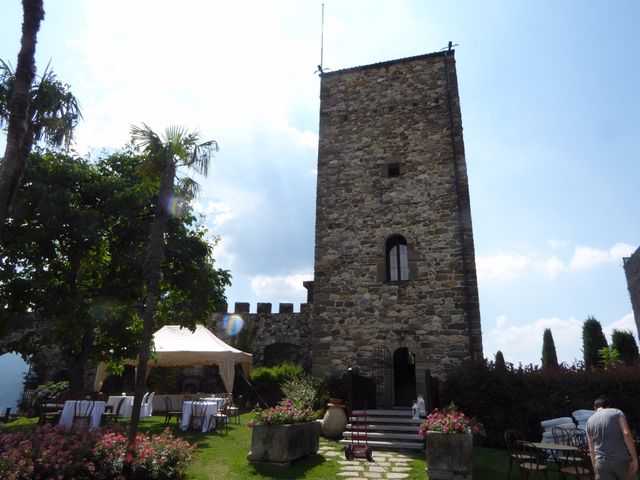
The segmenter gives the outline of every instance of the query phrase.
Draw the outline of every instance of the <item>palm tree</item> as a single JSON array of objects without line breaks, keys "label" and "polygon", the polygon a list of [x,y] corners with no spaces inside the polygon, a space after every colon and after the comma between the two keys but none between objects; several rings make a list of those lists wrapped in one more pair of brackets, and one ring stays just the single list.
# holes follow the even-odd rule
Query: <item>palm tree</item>
[{"label": "palm tree", "polygon": [[[143,274],[147,292],[143,316],[143,328],[135,382],[134,402],[129,433],[129,442],[133,443],[136,436],[149,356],[154,323],[154,317],[157,309],[161,278],[161,269],[164,258],[164,237],[168,215],[168,207],[174,196],[176,175],[180,167],[187,167],[204,176],[207,176],[209,161],[219,146],[213,140],[200,143],[199,132],[189,132],[183,127],[175,126],[167,128],[161,137],[144,124],[140,127],[136,126],[131,127],[132,142],[137,151],[145,157],[143,174],[147,178],[160,179],[160,185],[144,261]],[[198,184],[187,176],[179,179],[178,188],[188,199],[197,194]]]},{"label": "palm tree", "polygon": [[21,45],[15,75],[15,80],[8,104],[8,128],[5,152],[0,170],[0,236],[12,200],[17,188],[26,164],[26,159],[21,153],[23,143],[27,129],[29,116],[29,94],[35,75],[35,51],[40,24],[44,17],[43,0],[23,0],[23,19]]}]

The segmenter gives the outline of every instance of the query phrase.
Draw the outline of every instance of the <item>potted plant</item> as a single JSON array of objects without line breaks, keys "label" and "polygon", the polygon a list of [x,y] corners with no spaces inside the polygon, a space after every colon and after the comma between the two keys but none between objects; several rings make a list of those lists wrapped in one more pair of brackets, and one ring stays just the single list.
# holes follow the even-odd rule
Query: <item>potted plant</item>
[{"label": "potted plant", "polygon": [[247,425],[253,429],[251,450],[246,458],[251,462],[267,463],[288,466],[293,461],[316,453],[319,445],[319,424],[315,421],[315,414],[310,406],[304,407],[295,406],[291,401],[287,400],[274,407],[262,410],[255,408],[253,419]]},{"label": "potted plant", "polygon": [[426,437],[427,474],[430,480],[449,479],[472,480],[472,463],[473,433],[479,433],[481,426],[472,419],[456,409],[458,408],[452,403],[444,410],[435,409],[420,424],[419,434]]}]

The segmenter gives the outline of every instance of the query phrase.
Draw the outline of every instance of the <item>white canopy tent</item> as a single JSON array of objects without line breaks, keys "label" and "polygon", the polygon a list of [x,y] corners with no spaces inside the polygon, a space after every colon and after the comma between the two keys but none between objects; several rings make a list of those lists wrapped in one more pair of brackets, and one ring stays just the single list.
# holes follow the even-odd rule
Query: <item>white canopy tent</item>
[{"label": "white canopy tent", "polygon": [[[252,364],[252,355],[241,351],[225,343],[217,337],[203,325],[197,325],[194,332],[179,326],[168,325],[163,327],[153,335],[156,358],[149,361],[148,368],[156,366],[181,366],[218,364],[219,372],[227,392],[232,392],[234,383],[235,365],[239,363],[247,374]],[[99,391],[107,375],[105,364],[101,363],[97,370],[94,385],[94,390]],[[135,364],[135,360],[128,360],[126,364]]]}]

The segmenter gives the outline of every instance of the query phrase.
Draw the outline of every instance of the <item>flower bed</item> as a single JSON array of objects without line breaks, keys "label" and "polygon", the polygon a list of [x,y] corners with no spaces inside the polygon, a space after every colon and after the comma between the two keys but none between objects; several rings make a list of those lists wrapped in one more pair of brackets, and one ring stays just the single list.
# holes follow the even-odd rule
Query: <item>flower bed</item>
[{"label": "flower bed", "polygon": [[258,408],[254,409],[254,415],[253,420],[248,423],[249,428],[255,425],[277,425],[302,423],[311,421],[315,419],[315,414],[311,407],[299,408],[293,405],[291,401],[286,401],[284,404],[262,410]]},{"label": "flower bed", "polygon": [[84,479],[163,480],[178,479],[182,477],[195,452],[195,447],[180,439],[174,438],[168,430],[159,435],[137,435],[134,449],[128,450],[126,436],[116,429],[88,431],[84,429],[77,429],[67,432],[56,426],[46,425],[9,434],[0,433],[0,477],[9,480],[67,478]]}]

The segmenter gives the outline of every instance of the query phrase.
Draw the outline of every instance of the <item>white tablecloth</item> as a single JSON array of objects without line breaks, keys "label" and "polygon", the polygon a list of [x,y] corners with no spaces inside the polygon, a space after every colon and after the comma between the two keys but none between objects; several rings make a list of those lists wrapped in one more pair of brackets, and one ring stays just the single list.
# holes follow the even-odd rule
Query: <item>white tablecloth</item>
[{"label": "white tablecloth", "polygon": [[[205,400],[204,403],[206,408],[205,413],[205,421],[202,422],[202,432],[206,432],[215,426],[215,421],[210,417],[217,413],[218,409],[222,404],[222,400],[219,399],[215,400]],[[189,427],[191,416],[192,408],[194,401],[184,401],[182,407],[182,421],[180,427],[181,430],[186,431]]]},{"label": "white tablecloth", "polygon": [[[75,404],[79,402],[82,404],[80,408],[84,409],[90,401],[84,400],[79,401],[66,401],[63,408],[59,421],[59,425],[65,429],[69,430],[72,426],[73,422]],[[96,428],[100,425],[100,421],[105,408],[106,402],[102,401],[95,401],[93,410],[91,414],[90,425],[90,429]]]},{"label": "white tablecloth", "polygon": [[134,396],[125,396],[120,395],[116,396],[109,396],[106,405],[108,406],[112,406],[113,412],[115,415],[119,401],[123,398],[125,399],[123,404],[120,410],[119,416],[125,418],[130,418],[132,411]]}]

